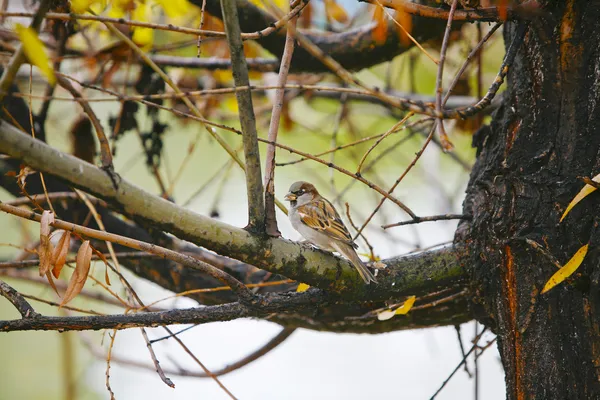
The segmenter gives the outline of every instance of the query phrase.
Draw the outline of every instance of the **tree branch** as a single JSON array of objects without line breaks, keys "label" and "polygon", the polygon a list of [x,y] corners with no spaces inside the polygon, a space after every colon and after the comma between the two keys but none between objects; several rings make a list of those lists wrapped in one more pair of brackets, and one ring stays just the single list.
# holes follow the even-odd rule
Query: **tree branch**
[{"label": "tree branch", "polygon": [[258,237],[244,230],[198,214],[149,193],[123,179],[119,180],[117,189],[113,185],[111,179],[104,171],[86,162],[59,151],[23,133],[5,122],[0,122],[0,151],[21,160],[36,170],[51,174],[72,185],[94,194],[132,218],[146,223],[221,254],[317,287],[340,293],[344,298],[377,300],[425,291],[429,288],[463,279],[467,272],[457,261],[457,250],[450,248],[432,251],[410,256],[383,260],[386,264],[395,266],[378,272],[379,285],[365,285],[349,262],[325,252],[283,239]]},{"label": "tree branch", "polygon": [[291,312],[323,303],[327,297],[323,291],[317,294],[315,290],[310,292],[264,296],[257,307],[249,307],[236,302],[222,305],[195,308],[168,310],[170,311],[94,316],[58,317],[39,316],[34,318],[25,318],[18,320],[0,321],[0,332],[31,330],[69,330],[73,331],[109,329],[127,329],[131,328],[164,326],[176,324],[202,324],[219,321],[230,321],[238,318],[255,317],[264,317],[275,312]]},{"label": "tree branch", "polygon": [[[376,23],[363,26],[341,33],[329,33],[325,35],[306,32],[305,36],[325,53],[329,55],[349,70],[358,70],[390,60],[413,47],[413,43],[403,44],[400,39],[394,21],[389,21],[387,25],[386,40],[382,42],[378,41],[373,33],[376,28]],[[259,30],[276,22],[274,17],[245,0],[236,0],[240,26],[243,32],[253,32]],[[418,42],[423,42],[441,35],[445,25],[443,20],[414,17],[412,35]],[[304,49],[298,48],[295,52],[290,68],[290,72],[327,72],[328,68]],[[285,45],[286,30],[282,29],[274,34],[258,39],[257,43],[280,59]],[[223,19],[221,7],[218,0],[206,0],[205,10],[219,19]],[[190,0],[192,4],[201,7],[203,0]]]},{"label": "tree branch", "polygon": [[[256,233],[264,234],[265,212],[259,148],[257,138],[256,122],[252,100],[251,91],[247,90],[236,91],[236,96],[241,127],[243,134],[243,143],[245,159],[245,172],[248,203],[248,229]],[[235,0],[221,0],[221,7],[223,15],[223,20],[229,46],[232,63],[232,69],[235,86],[249,87],[248,67],[246,62]]]}]

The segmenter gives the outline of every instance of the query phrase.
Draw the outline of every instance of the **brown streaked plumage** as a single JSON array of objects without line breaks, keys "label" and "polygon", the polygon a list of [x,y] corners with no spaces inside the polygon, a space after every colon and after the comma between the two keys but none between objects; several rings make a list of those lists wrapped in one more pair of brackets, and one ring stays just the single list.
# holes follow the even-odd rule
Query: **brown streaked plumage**
[{"label": "brown streaked plumage", "polygon": [[311,183],[301,181],[293,183],[285,198],[291,205],[289,217],[293,227],[306,239],[322,249],[337,252],[349,259],[356,268],[365,283],[376,282],[375,278],[361,260],[354,249],[358,247],[353,241],[351,235],[333,206],[328,200],[321,196],[315,187]]}]

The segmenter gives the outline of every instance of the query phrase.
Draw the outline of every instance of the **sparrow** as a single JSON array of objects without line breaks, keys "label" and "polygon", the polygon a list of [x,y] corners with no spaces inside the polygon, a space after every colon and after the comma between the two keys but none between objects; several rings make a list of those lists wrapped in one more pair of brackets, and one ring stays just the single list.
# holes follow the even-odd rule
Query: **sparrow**
[{"label": "sparrow", "polygon": [[377,283],[376,279],[361,260],[355,250],[358,246],[354,243],[350,234],[334,207],[328,200],[321,196],[315,187],[307,182],[300,181],[292,184],[284,199],[290,202],[289,218],[292,225],[305,239],[323,250],[338,252],[348,259],[355,267],[363,280],[368,284],[372,281]]}]

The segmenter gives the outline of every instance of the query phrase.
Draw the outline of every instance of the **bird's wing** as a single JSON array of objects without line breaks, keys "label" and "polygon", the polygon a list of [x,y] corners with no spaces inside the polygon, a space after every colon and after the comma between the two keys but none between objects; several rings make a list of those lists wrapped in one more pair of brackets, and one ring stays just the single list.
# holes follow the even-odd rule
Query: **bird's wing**
[{"label": "bird's wing", "polygon": [[300,217],[302,223],[313,229],[323,233],[332,238],[348,244],[356,248],[357,247],[352,238],[348,230],[342,221],[339,215],[331,203],[323,198],[321,198],[303,205],[297,207],[297,211]]}]

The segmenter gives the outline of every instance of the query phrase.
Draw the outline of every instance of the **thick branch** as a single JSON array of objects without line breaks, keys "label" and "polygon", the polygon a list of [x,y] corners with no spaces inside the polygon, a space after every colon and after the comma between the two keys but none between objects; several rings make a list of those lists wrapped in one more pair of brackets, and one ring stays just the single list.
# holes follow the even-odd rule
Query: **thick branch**
[{"label": "thick branch", "polygon": [[177,324],[202,324],[219,321],[230,321],[238,318],[253,317],[263,317],[274,312],[293,311],[318,304],[323,302],[325,298],[324,292],[318,295],[313,291],[309,293],[296,293],[289,295],[275,295],[264,297],[260,305],[255,308],[250,308],[239,303],[231,303],[206,307],[171,310],[167,311],[130,314],[120,314],[100,316],[65,317],[53,317],[41,316],[8,321],[0,321],[0,332],[31,330],[74,330],[125,329],[143,327],[153,327]]},{"label": "thick branch", "polygon": [[318,287],[341,293],[344,297],[353,298],[386,299],[419,292],[445,282],[459,280],[466,274],[465,269],[457,263],[454,249],[445,249],[389,260],[384,263],[403,267],[383,270],[378,274],[379,285],[364,285],[354,268],[347,261],[318,250],[283,239],[257,237],[244,230],[198,214],[146,192],[125,180],[120,180],[116,189],[108,175],[97,167],[55,149],[21,132],[3,121],[0,125],[0,151],[21,160],[36,170],[55,175],[70,184],[98,196],[135,219],[140,220],[221,254],[249,263],[274,273],[280,274]]},{"label": "thick branch", "polygon": [[[387,61],[408,50],[414,46],[412,42],[406,45],[401,42],[394,22],[390,21],[387,26],[386,38],[384,42],[378,41],[373,33],[376,28],[376,24],[371,24],[340,33],[316,34],[306,33],[304,34],[324,52],[332,57],[347,69],[352,70],[358,70]],[[240,26],[243,32],[253,32],[264,28],[276,22],[275,18],[247,1],[243,0],[236,0]],[[444,27],[444,21],[418,17],[414,17],[412,23],[413,29],[411,33],[417,41],[422,42],[440,36]],[[320,61],[313,57],[305,49],[299,48],[295,51],[290,68],[290,72],[324,72],[329,70]],[[283,29],[277,33],[258,39],[257,43],[280,59],[285,45],[285,37],[286,31]],[[223,19],[219,0],[206,0],[206,11],[218,18]],[[201,7],[203,0],[190,0],[191,3]]]}]

